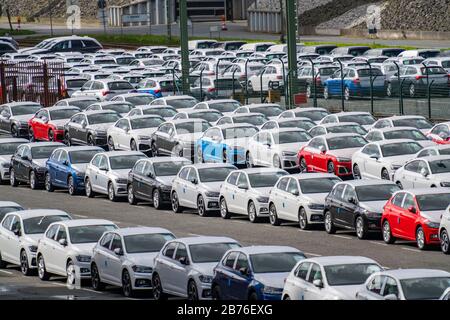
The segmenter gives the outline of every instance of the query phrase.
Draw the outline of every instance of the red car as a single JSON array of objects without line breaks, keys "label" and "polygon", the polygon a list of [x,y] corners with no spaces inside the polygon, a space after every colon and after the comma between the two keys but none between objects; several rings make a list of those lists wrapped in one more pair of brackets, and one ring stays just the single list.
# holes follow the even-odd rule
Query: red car
[{"label": "red car", "polygon": [[324,172],[333,173],[336,175],[341,177],[352,176],[352,158],[353,154],[369,142],[364,138],[357,134],[346,133],[340,134],[332,133],[316,137],[310,140],[308,144],[299,151],[298,156],[301,172]]},{"label": "red car", "polygon": [[439,144],[450,144],[450,122],[446,122],[435,125],[427,134],[427,137],[431,138],[433,141]]},{"label": "red car", "polygon": [[439,229],[441,217],[450,203],[450,188],[429,188],[427,189],[418,189],[404,190],[396,192],[385,205],[381,220],[383,238],[386,243],[390,244],[394,243],[397,238],[414,241],[416,242],[419,249],[425,249],[427,246],[440,243],[439,236]]},{"label": "red car", "polygon": [[49,141],[62,142],[64,139],[64,126],[73,115],[80,112],[79,108],[71,106],[59,106],[57,107],[43,108],[36,113],[28,122],[30,141]]}]

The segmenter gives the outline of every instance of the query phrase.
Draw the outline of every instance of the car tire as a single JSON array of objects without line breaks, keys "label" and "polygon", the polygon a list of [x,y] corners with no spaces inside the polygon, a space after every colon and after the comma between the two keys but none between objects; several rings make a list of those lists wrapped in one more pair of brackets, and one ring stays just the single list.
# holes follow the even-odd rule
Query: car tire
[{"label": "car tire", "polygon": [[42,255],[39,255],[37,264],[38,266],[38,276],[40,280],[45,281],[46,281],[50,279],[50,275],[49,274],[46,270],[45,263],[44,259]]},{"label": "car tire", "polygon": [[330,211],[326,211],[324,214],[324,222],[325,230],[328,234],[332,234],[336,233],[336,228],[332,220],[331,213]]},{"label": "car tire", "polygon": [[336,174],[335,171],[335,166],[333,162],[331,161],[329,161],[327,165],[327,172],[331,174]]},{"label": "car tire", "polygon": [[420,226],[419,226],[416,231],[416,242],[417,246],[420,250],[424,250],[428,249],[428,243],[427,245],[425,234],[423,228]]},{"label": "car tire", "polygon": [[256,223],[260,220],[257,214],[256,206],[255,205],[253,201],[250,201],[248,204],[248,209],[247,207],[249,221],[252,223]]},{"label": "car tire", "polygon": [[19,131],[17,127],[18,126],[14,124],[13,126],[12,124],[11,131],[11,136],[17,138],[19,137]]},{"label": "car tire", "polygon": [[190,280],[188,283],[187,293],[189,302],[190,301],[197,301],[199,300],[199,296],[198,291],[196,284],[194,280]]},{"label": "car tire", "polygon": [[38,184],[36,176],[36,174],[32,169],[29,174],[29,181],[30,187],[33,191],[34,190],[38,189]]},{"label": "car tire", "polygon": [[76,275],[76,269],[74,264],[72,260],[69,260],[67,263],[66,268],[67,280],[67,284],[70,285],[75,285],[77,276]]},{"label": "car tire", "polygon": [[15,174],[15,170],[13,169],[11,169],[10,172],[10,185],[13,187],[17,187],[19,184],[16,178]]},{"label": "car tire", "polygon": [[155,209],[160,210],[162,209],[161,198],[161,194],[159,190],[158,189],[154,189],[152,195],[152,199],[153,205]]},{"label": "car tire", "polygon": [[279,226],[280,225],[280,221],[278,217],[276,208],[274,204],[272,202],[269,206],[269,220],[271,224],[271,225],[275,226]]},{"label": "car tire", "polygon": [[394,243],[396,239],[395,238],[392,234],[389,222],[386,219],[383,223],[382,228],[382,234],[384,242],[388,244],[392,244]]},{"label": "car tire", "polygon": [[207,215],[206,206],[205,208],[205,203],[204,199],[202,195],[200,195],[197,197],[197,201],[198,215],[201,217],[206,217]]},{"label": "car tire", "polygon": [[138,151],[138,148],[135,140],[133,138],[130,142],[130,147],[131,151]]},{"label": "car tire", "polygon": [[103,290],[105,286],[103,282],[102,283],[100,277],[99,273],[98,268],[95,263],[92,263],[91,268],[91,282],[92,288],[96,291],[101,291]]},{"label": "car tire", "polygon": [[249,295],[248,300],[251,301],[258,301],[258,297],[256,293],[257,292],[252,291]]},{"label": "car tire", "polygon": [[29,141],[32,142],[36,142],[34,131],[32,127],[30,127],[29,130]]},{"label": "car tire", "polygon": [[122,274],[122,291],[124,296],[127,297],[132,297],[134,296],[134,292],[132,286],[131,277],[128,271],[126,270],[124,270]]},{"label": "car tire", "polygon": [[388,173],[387,169],[383,168],[381,174],[381,179],[384,180],[390,181],[391,179],[390,180],[389,171]]},{"label": "car tire", "polygon": [[351,94],[350,89],[349,87],[345,87],[344,90],[344,99],[347,101],[351,100]]},{"label": "car tire", "polygon": [[67,146],[71,146],[74,144],[72,144],[69,132],[65,132],[64,137],[64,141]]},{"label": "car tire", "polygon": [[51,177],[50,173],[47,172],[45,178],[45,188],[47,192],[54,192],[54,187],[51,181]]},{"label": "car tire", "polygon": [[48,139],[50,142],[54,142],[55,140],[55,138],[54,131],[50,129],[48,133]]},{"label": "car tire", "polygon": [[365,222],[363,217],[362,216],[358,216],[355,221],[355,228],[357,237],[362,240],[366,239],[368,235],[368,228],[366,223]]},{"label": "car tire", "polygon": [[107,143],[108,145],[108,150],[110,151],[114,151],[115,149],[114,145],[114,141],[113,141],[112,137],[108,137]]},{"label": "car tire", "polygon": [[361,173],[358,165],[356,164],[355,164],[352,171],[354,179],[357,180],[362,179]]},{"label": "car tire", "polygon": [[29,268],[28,257],[25,250],[23,249],[20,254],[20,265],[21,271],[24,276],[28,276],[32,275],[32,270]]},{"label": "car tire", "polygon": [[68,191],[69,195],[73,196],[77,195],[77,188],[76,188],[74,179],[72,175],[71,174],[68,178],[68,183],[67,181],[68,187]]},{"label": "car tire", "polygon": [[183,147],[179,144],[175,145],[174,149],[173,154],[175,157],[184,157]]},{"label": "car tire", "polygon": [[152,278],[153,295],[154,299],[158,301],[162,301],[167,300],[167,295],[164,293],[161,280],[159,276],[159,274],[155,273]]},{"label": "car tire", "polygon": [[181,213],[183,211],[180,205],[179,206],[179,201],[177,193],[174,191],[171,196],[172,210],[175,213]]},{"label": "car tire", "polygon": [[282,169],[282,164],[279,156],[277,155],[275,155],[273,159],[273,165],[275,168]]},{"label": "car tire", "polygon": [[132,184],[129,184],[127,190],[127,195],[128,203],[131,205],[136,205],[137,203],[134,193],[134,189]]},{"label": "car tire", "polygon": [[230,219],[231,217],[231,215],[228,209],[225,198],[223,196],[220,200],[220,214],[223,219]]},{"label": "car tire", "polygon": [[308,168],[307,164],[306,159],[302,157],[300,160],[299,165],[299,169],[301,173],[306,172],[308,172]]},{"label": "car tire", "polygon": [[441,250],[444,254],[449,254],[450,252],[450,239],[447,230],[443,229],[440,234],[440,238]]},{"label": "car tire", "polygon": [[300,207],[298,219],[299,226],[301,230],[306,230],[310,229],[310,225],[308,222],[307,214],[305,209],[302,207],[301,209]]},{"label": "car tire", "polygon": [[95,142],[92,135],[90,134],[89,136],[88,134],[87,141],[88,146],[95,146]]},{"label": "car tire", "polygon": [[249,168],[253,168],[254,166],[250,152],[247,152],[246,155],[246,167]]},{"label": "car tire", "polygon": [[218,285],[214,285],[212,288],[211,294],[212,296],[212,300],[222,300],[220,288]]},{"label": "car tire", "polygon": [[85,183],[85,192],[87,197],[89,198],[93,198],[95,197],[95,193],[92,188],[92,185],[89,178],[86,178]]},{"label": "car tire", "polygon": [[330,97],[329,93],[328,88],[327,86],[324,86],[323,91],[323,96],[325,100],[328,100]]},{"label": "car tire", "polygon": [[108,185],[108,199],[112,202],[117,202],[118,198],[116,194],[115,193],[114,186],[112,182],[109,182]]}]

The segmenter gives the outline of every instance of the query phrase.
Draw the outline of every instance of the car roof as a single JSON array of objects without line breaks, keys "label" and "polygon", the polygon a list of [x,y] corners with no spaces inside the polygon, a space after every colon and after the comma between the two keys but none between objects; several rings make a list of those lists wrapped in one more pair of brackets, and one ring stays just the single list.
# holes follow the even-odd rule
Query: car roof
[{"label": "car roof", "polygon": [[67,106],[54,106],[46,108],[44,109],[49,111],[60,110],[71,110],[75,109],[80,110],[78,107],[69,105]]},{"label": "car roof", "polygon": [[158,163],[175,161],[190,162],[192,162],[191,161],[183,157],[154,157],[150,158],[144,158],[139,160],[139,162],[144,161],[151,163]]},{"label": "car roof", "polygon": [[306,132],[304,129],[291,127],[286,127],[288,128],[276,128],[264,130],[264,132],[269,132],[267,133],[275,134],[285,132],[295,132],[299,131]]},{"label": "car roof", "polygon": [[413,130],[415,131],[420,130],[414,127],[402,126],[399,126],[395,127],[387,127],[383,128],[373,129],[375,132],[375,130],[379,131],[383,133],[385,132],[389,132],[401,130]]},{"label": "car roof", "polygon": [[161,99],[163,99],[167,101],[173,100],[186,99],[191,99],[191,100],[195,99],[194,97],[187,95],[179,95],[177,96],[168,96],[160,98]]},{"label": "car roof", "polygon": [[338,123],[329,123],[317,125],[318,126],[326,128],[335,127],[350,125],[356,125],[361,126],[358,123],[354,122],[340,122]]},{"label": "car roof", "polygon": [[387,270],[380,272],[380,274],[385,275],[389,275],[396,278],[401,280],[404,279],[425,278],[440,277],[450,277],[450,273],[442,270],[432,269],[393,269]]},{"label": "car roof", "polygon": [[103,102],[94,103],[101,106],[118,105],[120,105],[127,104],[131,106],[132,104],[128,102],[124,101],[101,101]]},{"label": "car roof", "polygon": [[361,137],[361,135],[354,133],[329,133],[321,136],[326,139],[332,138],[343,137]]},{"label": "car roof", "polygon": [[177,124],[184,123],[195,122],[199,122],[199,123],[203,122],[207,122],[206,120],[198,118],[190,118],[188,119],[180,119],[167,121],[167,123],[172,123],[176,125]]},{"label": "car roof", "polygon": [[207,105],[211,105],[220,103],[231,102],[239,102],[233,99],[216,99],[214,100],[203,101],[202,103],[206,103]]},{"label": "car roof", "polygon": [[172,232],[164,228],[156,227],[127,227],[129,228],[124,228],[116,229],[114,232],[122,236],[136,235],[141,234],[166,234],[168,233],[173,234]]},{"label": "car roof", "polygon": [[115,225],[112,221],[101,219],[75,219],[73,220],[68,220],[57,222],[57,223],[65,225],[67,227],[89,226],[96,225]]},{"label": "car roof", "polygon": [[227,116],[233,118],[244,117],[260,115],[263,116],[265,115],[261,113],[252,112],[248,112],[250,113],[235,113]]},{"label": "car roof", "polygon": [[13,108],[17,106],[29,105],[42,106],[38,103],[29,101],[24,101],[22,102],[12,102],[4,104],[5,105],[6,105]]},{"label": "car roof", "polygon": [[0,201],[0,207],[22,207],[22,206],[15,202],[9,201]]},{"label": "car roof", "polygon": [[237,241],[231,238],[227,237],[206,236],[192,236],[194,237],[189,237],[179,238],[171,241],[173,241],[182,242],[187,245],[205,244],[208,243],[238,243]]},{"label": "car roof", "polygon": [[450,155],[437,155],[433,156],[428,156],[420,158],[419,159],[428,161],[428,162],[444,160],[448,160],[450,159]]},{"label": "car roof", "polygon": [[320,178],[339,178],[335,175],[330,173],[299,173],[297,174],[292,174],[287,176],[294,178],[295,178],[299,180],[313,179]]},{"label": "car roof", "polygon": [[158,115],[133,115],[135,116],[127,117],[127,119],[131,120],[140,119],[155,118],[159,119],[163,117],[160,116]]},{"label": "car roof", "polygon": [[401,143],[408,143],[415,142],[414,140],[406,139],[392,139],[390,140],[382,140],[378,141],[370,142],[371,143],[379,144],[380,146],[392,144]]},{"label": "car roof", "polygon": [[28,143],[29,141],[29,140],[22,138],[0,138],[0,144],[7,143],[12,143],[16,142],[23,143]]},{"label": "car roof", "polygon": [[30,143],[25,143],[22,145],[26,145],[30,147],[30,148],[46,146],[66,146],[62,143],[58,142],[28,142]]},{"label": "car roof", "polygon": [[279,118],[269,121],[274,121],[278,123],[288,122],[295,121],[302,121],[313,122],[310,118],[304,117],[295,117],[293,118]]},{"label": "car roof", "polygon": [[51,209],[29,209],[31,210],[26,210],[14,212],[14,213],[18,214],[24,219],[42,216],[64,215],[69,215],[67,212],[59,210]]},{"label": "car roof", "polygon": [[268,168],[270,167],[265,168],[261,167],[262,168],[249,168],[237,170],[237,171],[249,174],[260,173],[269,173],[282,172],[286,170],[275,168]]},{"label": "car roof", "polygon": [[349,111],[351,112],[347,111],[342,111],[344,112],[335,113],[330,115],[334,115],[340,117],[338,116],[359,115],[370,115],[370,113],[369,112]]},{"label": "car roof", "polygon": [[108,157],[125,156],[129,156],[140,155],[144,156],[146,155],[141,152],[137,151],[106,151],[108,152],[103,152],[102,154]]},{"label": "car roof", "polygon": [[68,152],[79,151],[85,151],[96,150],[103,151],[105,150],[100,147],[92,146],[69,146],[71,147],[66,146],[64,147],[59,148],[56,150],[64,150]]},{"label": "car roof", "polygon": [[[390,120],[407,119],[417,119],[415,118],[425,119],[425,117],[424,116],[416,115],[397,115],[393,116],[385,118],[383,119]],[[380,120],[382,120],[381,118]]]},{"label": "car roof", "polygon": [[350,185],[354,187],[364,186],[383,185],[397,185],[393,182],[388,180],[364,180],[360,179],[358,180],[350,180],[339,182],[339,184],[346,184]]},{"label": "car roof", "polygon": [[255,126],[250,124],[242,123],[236,123],[234,124],[229,124],[217,125],[208,129],[208,130],[212,128],[217,128],[221,130],[223,130],[235,128],[247,128],[251,127],[254,128],[258,128]]},{"label": "car roof", "polygon": [[328,110],[324,108],[320,107],[315,108],[313,107],[304,108],[300,107],[298,107],[293,109],[287,110],[285,111],[290,111],[297,112],[302,111],[306,112],[311,111],[327,111],[328,113]]},{"label": "car roof", "polygon": [[105,113],[105,114],[109,113],[113,113],[118,114],[115,111],[111,110],[87,110],[89,111],[84,111],[79,113],[87,115],[97,114],[101,114]]},{"label": "car roof", "polygon": [[167,105],[139,105],[134,108],[136,108],[144,110],[149,109],[168,109],[166,108],[172,109],[176,111],[176,110],[173,106]]},{"label": "car roof", "polygon": [[366,257],[360,256],[326,256],[322,257],[317,257],[309,258],[302,261],[314,262],[319,264],[323,266],[333,265],[346,264],[369,263],[378,263],[372,259]]},{"label": "car roof", "polygon": [[217,168],[236,168],[235,166],[231,164],[221,163],[198,163],[194,164],[187,165],[187,166],[197,168],[195,169],[200,169]]},{"label": "car roof", "polygon": [[[115,97],[126,97],[124,98],[128,97],[143,96],[148,96],[152,97],[152,95],[147,93],[132,92],[132,93],[121,94]],[[143,76],[140,74],[131,74],[129,75],[138,76]]]},{"label": "car roof", "polygon": [[406,192],[411,194],[414,196],[422,195],[439,194],[446,193],[450,193],[450,188],[419,188],[415,189],[408,189],[400,190],[393,194],[396,194],[400,192]]},{"label": "car roof", "polygon": [[257,246],[253,246],[241,247],[233,250],[235,251],[239,251],[248,255],[256,254],[273,253],[277,253],[292,252],[301,253],[301,251],[293,247],[287,246],[280,246],[260,245],[255,245]]}]

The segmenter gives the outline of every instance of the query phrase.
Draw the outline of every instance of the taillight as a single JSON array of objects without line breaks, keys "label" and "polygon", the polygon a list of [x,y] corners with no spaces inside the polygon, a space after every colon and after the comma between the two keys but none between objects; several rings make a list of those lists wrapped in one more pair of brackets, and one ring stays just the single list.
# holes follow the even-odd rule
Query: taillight
[{"label": "taillight", "polygon": [[111,92],[107,90],[104,90],[101,92],[103,96],[105,96],[109,94]]},{"label": "taillight", "polygon": [[427,77],[426,76],[416,75],[415,78],[417,80],[423,79]]},{"label": "taillight", "polygon": [[360,84],[360,79],[359,78],[355,78],[353,81],[354,84]]},{"label": "taillight", "polygon": [[207,92],[208,91],[209,92],[213,92],[217,90],[214,88],[208,88]]},{"label": "taillight", "polygon": [[282,80],[283,78],[283,76],[281,75],[279,75],[275,78],[278,80]]},{"label": "taillight", "polygon": [[156,93],[156,94],[161,92],[161,90],[160,89],[156,89],[155,91],[154,89],[154,93]]},{"label": "taillight", "polygon": [[319,76],[315,78],[317,79],[315,80],[316,82],[316,84],[321,84],[321,77]]}]

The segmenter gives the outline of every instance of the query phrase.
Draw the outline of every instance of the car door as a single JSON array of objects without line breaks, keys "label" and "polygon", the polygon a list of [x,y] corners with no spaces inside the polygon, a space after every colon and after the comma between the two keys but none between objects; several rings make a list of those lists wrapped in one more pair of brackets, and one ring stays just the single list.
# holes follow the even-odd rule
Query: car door
[{"label": "car door", "polygon": [[126,150],[130,150],[130,137],[129,133],[130,127],[129,120],[127,119],[121,119],[116,123],[115,127],[116,133],[115,137],[116,141],[115,143],[119,149]]},{"label": "car door", "polygon": [[220,267],[216,268],[214,278],[214,283],[218,284],[220,288],[221,296],[226,300],[236,299],[235,294],[231,289],[231,282],[234,275],[234,269],[235,262],[238,256],[239,252],[232,251],[220,262]]},{"label": "car door", "polygon": [[413,184],[413,188],[427,188],[431,186],[431,183],[429,177],[431,173],[431,171],[427,162],[422,160],[418,160],[418,166],[417,171],[414,178]]},{"label": "car door", "polygon": [[44,137],[47,138],[46,121],[44,120],[48,121],[49,117],[48,112],[47,110],[39,110],[33,118],[32,123],[32,127],[34,132],[34,136],[36,140],[44,139]]},{"label": "car door", "polygon": [[397,179],[400,179],[400,181],[403,187],[404,188],[408,189],[409,188],[414,188],[414,182],[418,175],[419,165],[419,161],[411,161],[403,167],[403,169],[397,176],[396,174]]},{"label": "car door", "polygon": [[251,281],[252,272],[248,257],[243,253],[239,253],[239,255],[234,266],[230,281],[230,286],[229,288],[232,293],[233,299],[239,300],[243,301],[248,299],[248,287]]},{"label": "car door", "polygon": [[402,206],[405,195],[405,193],[404,192],[400,192],[395,195],[391,202],[391,204],[387,209],[388,219],[391,229],[392,234],[395,236],[403,236],[404,234],[403,230],[402,230],[400,222],[401,220],[401,214],[403,210]]},{"label": "car door", "polygon": [[47,172],[50,176],[51,181],[54,185],[55,184],[57,183],[58,169],[58,160],[62,150],[55,150],[51,155],[49,159],[46,164],[47,170]]},{"label": "car door", "polygon": [[183,190],[183,194],[179,196],[185,199],[184,200],[185,205],[191,208],[197,208],[197,197],[198,193],[197,188],[199,181],[199,179],[197,171],[195,168],[191,167],[188,176],[186,180],[185,186]]},{"label": "car door", "polygon": [[10,132],[10,119],[11,115],[10,108],[7,106],[3,106],[1,107],[0,108],[0,130],[7,132]]},{"label": "car door", "polygon": [[139,199],[147,199],[148,195],[145,194],[144,177],[144,169],[146,165],[146,161],[138,161],[133,168],[131,173],[130,173],[132,177],[132,185],[135,197]]},{"label": "car door", "polygon": [[366,146],[360,154],[363,159],[363,167],[361,173],[362,177],[372,179],[379,179],[381,175],[381,169],[380,165],[381,153],[378,146],[375,144],[371,144]]},{"label": "car door", "polygon": [[14,154],[11,158],[11,169],[14,169],[16,179],[19,178],[19,173],[21,166],[21,157],[22,157],[27,146],[23,145],[21,146],[19,146]]},{"label": "car door", "polygon": [[233,202],[233,212],[241,214],[247,214],[247,205],[249,197],[248,194],[250,186],[248,179],[246,174],[242,172],[239,177],[237,182],[237,186],[234,189],[234,193],[232,194]]},{"label": "car door", "polygon": [[355,219],[354,214],[356,206],[357,196],[354,187],[348,184],[343,194],[341,204],[340,211],[340,215],[338,216],[342,217],[342,222],[344,222],[345,226],[350,227],[354,227],[354,223]]},{"label": "car door", "polygon": [[0,242],[1,248],[0,246],[1,251],[2,259],[6,261],[13,261],[13,252],[14,244],[13,246],[14,239],[13,237],[14,235],[11,228],[12,224],[13,221],[15,216],[14,215],[10,215],[3,219],[2,224],[0,228]]},{"label": "car door", "polygon": [[300,193],[300,189],[298,184],[298,180],[294,178],[290,178],[287,188],[286,192],[284,192],[285,195],[283,200],[284,204],[283,208],[284,218],[288,220],[297,222],[298,220],[299,207],[298,202],[298,197]]},{"label": "car door", "polygon": [[293,300],[304,300],[306,299],[305,295],[308,293],[309,287],[307,280],[311,266],[311,262],[303,262],[299,264],[294,273],[294,277],[289,277],[286,279],[285,288],[290,288],[290,294],[294,295],[293,297],[289,297]]},{"label": "car door", "polygon": [[178,196],[179,204],[182,206],[186,204],[186,200],[185,197],[187,181],[189,173],[191,169],[190,167],[185,167],[179,172],[177,180],[175,179],[172,185],[172,190],[178,194]]},{"label": "car door", "polygon": [[26,145],[23,151],[22,157],[18,158],[17,160],[18,164],[16,173],[18,178],[23,181],[27,181],[29,180],[29,176],[28,172],[31,165],[32,158],[32,154],[30,146]]},{"label": "car door", "polygon": [[87,127],[89,123],[86,115],[81,115],[80,119],[80,122],[78,126],[76,126],[76,140],[81,144],[87,144],[87,131],[88,131]]},{"label": "car door", "polygon": [[62,275],[66,274],[67,254],[67,245],[63,245],[58,241],[64,239],[69,243],[66,227],[61,224],[56,235],[54,243],[54,248],[51,260],[54,262],[55,271]]},{"label": "car door", "polygon": [[114,233],[110,248],[106,257],[108,265],[107,271],[109,280],[113,282],[120,285],[122,278],[122,266],[123,254],[121,255],[116,254],[115,249],[119,250],[123,253],[124,251],[122,239],[118,234]]},{"label": "car door", "polygon": [[95,177],[95,180],[98,190],[99,188],[99,192],[106,193],[107,191],[108,184],[109,180],[109,172],[110,168],[109,161],[108,157],[107,157],[103,155],[100,160],[100,161],[97,173]]},{"label": "car door", "polygon": [[156,262],[157,266],[157,272],[160,277],[163,290],[168,290],[166,291],[174,292],[175,286],[172,275],[172,271],[174,267],[174,256],[175,252],[178,242],[172,242],[167,244],[161,254],[159,254]]},{"label": "car door", "polygon": [[225,200],[227,207],[228,211],[233,212],[235,211],[234,192],[235,192],[237,187],[236,186],[240,173],[237,170],[229,175],[227,179],[221,188],[221,196],[223,196]]},{"label": "car door", "polygon": [[287,194],[286,189],[289,182],[290,177],[285,177],[281,179],[280,179],[273,189],[271,191],[271,199],[277,211],[277,215],[281,218],[287,218],[288,213],[286,211],[286,199],[288,195]]},{"label": "car door", "polygon": [[177,247],[173,261],[173,266],[171,272],[171,276],[175,292],[183,296],[187,296],[187,290],[189,266],[180,262],[181,259],[184,259],[184,261],[189,261],[187,249],[185,244],[179,243]]},{"label": "car door", "polygon": [[318,300],[323,299],[322,288],[316,287],[318,286],[314,285],[314,281],[319,280],[321,280],[323,285],[323,280],[324,282],[322,271],[320,266],[316,263],[311,263],[311,266],[310,271],[308,275],[307,281],[305,284],[306,290],[304,295],[304,299],[307,300]]},{"label": "car door", "polygon": [[[398,228],[402,235],[409,239],[414,240],[416,237],[416,222],[418,214],[418,207],[415,202],[414,197],[410,193],[406,193],[404,200],[403,199],[402,209],[399,216],[399,223]],[[414,209],[411,212],[410,209]]]},{"label": "car door", "polygon": [[111,243],[114,233],[110,232],[111,233],[105,233],[94,250],[95,261],[99,274],[101,280],[107,281],[111,281],[108,270],[109,268],[108,260],[107,260],[109,253]]},{"label": "car door", "polygon": [[39,242],[39,252],[43,255],[47,271],[55,271],[55,261],[54,257],[55,253],[55,238],[61,224],[54,224],[48,229],[43,238]]},{"label": "car door", "polygon": [[384,284],[386,280],[386,276],[382,275],[375,275],[370,278],[364,288],[357,292],[357,298],[361,300],[381,300],[383,299],[382,295],[382,291]]},{"label": "car door", "polygon": [[87,82],[82,86],[80,92],[76,95],[81,96],[88,96],[88,92],[91,88],[93,84],[93,81],[89,81]]},{"label": "car door", "polygon": [[343,196],[346,186],[345,184],[338,184],[340,185],[336,185],[328,197],[328,204],[332,219],[334,223],[341,225],[345,225],[344,214],[343,216],[342,211],[341,207],[342,207]]},{"label": "car door", "polygon": [[58,161],[56,165],[58,168],[56,171],[56,180],[58,184],[65,187],[68,183],[68,177],[70,172],[69,165],[69,159],[67,151],[63,150],[62,149],[58,160]]},{"label": "car door", "polygon": [[156,145],[158,149],[158,152],[165,155],[170,155],[169,143],[170,137],[171,139],[170,134],[173,134],[174,129],[172,125],[173,124],[168,123],[167,124],[163,124],[158,130],[156,133]]}]

